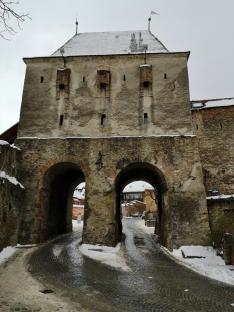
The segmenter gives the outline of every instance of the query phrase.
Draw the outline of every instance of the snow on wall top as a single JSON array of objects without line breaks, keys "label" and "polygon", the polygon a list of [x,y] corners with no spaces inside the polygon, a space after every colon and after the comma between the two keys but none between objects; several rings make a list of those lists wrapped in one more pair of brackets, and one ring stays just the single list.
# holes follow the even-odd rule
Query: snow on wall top
[{"label": "snow on wall top", "polygon": [[168,52],[167,48],[150,32],[146,30],[140,31],[127,31],[105,32],[100,32],[80,33],[74,36],[60,48],[53,53],[52,56],[61,56],[61,49],[64,50],[63,55],[65,56],[100,55],[127,54],[142,53],[145,51],[145,45],[147,45],[147,53],[163,53]]},{"label": "snow on wall top", "polygon": [[197,110],[204,109],[215,108],[219,107],[234,106],[234,98],[221,98],[223,99],[206,100],[196,101],[192,101],[191,103],[192,109],[199,109]]}]

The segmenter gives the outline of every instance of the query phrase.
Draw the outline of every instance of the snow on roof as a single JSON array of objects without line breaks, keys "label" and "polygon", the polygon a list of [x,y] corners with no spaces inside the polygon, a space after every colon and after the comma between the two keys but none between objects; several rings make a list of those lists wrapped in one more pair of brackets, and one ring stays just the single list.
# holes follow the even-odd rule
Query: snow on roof
[{"label": "snow on roof", "polygon": [[147,189],[153,189],[153,187],[149,183],[142,181],[135,181],[137,182],[133,182],[129,184],[123,189],[123,193],[141,192],[144,192],[146,188]]},{"label": "snow on roof", "polygon": [[205,109],[214,108],[230,106],[234,106],[234,98],[223,98],[219,99],[204,100],[196,101],[191,101],[192,109]]},{"label": "snow on roof", "polygon": [[83,182],[79,184],[76,188],[73,195],[74,198],[83,199],[85,198],[85,182]]},{"label": "snow on roof", "polygon": [[7,141],[1,140],[0,141],[0,145],[9,145],[9,143]]},{"label": "snow on roof", "polygon": [[61,56],[61,48],[64,56],[71,56],[94,55],[103,55],[126,54],[143,53],[147,45],[147,53],[163,53],[168,52],[167,48],[150,32],[146,30],[141,30],[139,31],[126,31],[104,32],[100,32],[80,33],[74,36],[68,41],[60,48],[53,53],[52,56]]},{"label": "snow on roof", "polygon": [[220,200],[225,199],[223,200],[228,199],[234,199],[234,194],[230,194],[228,195],[220,194],[222,195],[217,195],[205,197],[208,199],[206,200]]}]

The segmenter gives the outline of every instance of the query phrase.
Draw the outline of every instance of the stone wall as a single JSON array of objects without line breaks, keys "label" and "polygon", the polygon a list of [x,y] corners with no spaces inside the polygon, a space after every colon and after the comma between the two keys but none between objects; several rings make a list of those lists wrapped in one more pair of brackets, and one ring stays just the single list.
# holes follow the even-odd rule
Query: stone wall
[{"label": "stone wall", "polygon": [[19,183],[15,177],[17,176],[17,167],[16,169],[17,160],[20,156],[20,150],[15,147],[13,147],[6,143],[7,144],[0,144],[0,250],[4,247],[9,245],[13,245],[17,243],[17,238],[18,222],[20,219],[21,208],[20,204],[23,198],[24,190],[23,186]]},{"label": "stone wall", "polygon": [[[151,66],[152,74],[150,84],[145,86],[144,91],[141,87],[145,85],[140,70],[144,62],[144,55],[87,56],[66,58],[67,70],[63,70],[63,61],[61,57],[51,57],[24,59],[27,65],[19,128],[18,137],[65,137],[72,136],[99,137],[115,135],[128,135],[132,136],[145,135],[182,135],[191,134],[192,130],[188,83],[187,63],[188,53],[163,53],[161,54],[147,54],[147,61]],[[99,78],[99,73],[103,73],[103,77]]]},{"label": "stone wall", "polygon": [[[204,186],[202,173],[196,137],[180,137],[132,138],[127,137],[117,138],[78,139],[74,138],[60,139],[18,139],[17,143],[22,150],[22,157],[19,163],[20,172],[20,178],[26,189],[23,205],[24,209],[21,216],[20,243],[36,243],[41,242],[48,238],[48,228],[52,220],[48,220],[50,205],[46,204],[51,195],[52,184],[55,189],[62,183],[62,189],[57,189],[58,202],[52,202],[57,206],[53,218],[58,216],[60,210],[67,207],[61,206],[62,198],[60,193],[67,189],[66,197],[71,188],[79,183],[85,178],[86,184],[85,213],[83,241],[87,243],[113,245],[118,241],[120,232],[117,202],[118,192],[116,184],[117,176],[121,181],[121,174],[133,164],[138,164],[138,170],[128,170],[124,179],[121,183],[130,182],[137,178],[147,179],[151,183],[158,186],[157,190],[161,191],[161,214],[162,244],[170,248],[182,245],[193,244],[206,244],[209,233],[208,219]],[[69,212],[66,211],[66,215],[61,216],[61,222],[67,218],[69,224]],[[69,231],[70,225],[66,224],[63,231]],[[146,171],[148,176],[143,176]]]},{"label": "stone wall", "polygon": [[234,196],[230,196],[229,198],[220,198],[216,197],[208,199],[207,205],[208,207],[209,219],[212,237],[212,239],[216,247],[220,248],[223,244],[223,238],[225,233],[229,233],[234,235]]},{"label": "stone wall", "polygon": [[233,129],[234,121],[234,106],[230,106],[228,107],[222,107],[205,109],[195,110],[192,111],[193,124],[197,136],[200,155],[204,173],[204,183],[208,194],[208,190],[216,190],[222,194],[234,194],[234,133]]}]

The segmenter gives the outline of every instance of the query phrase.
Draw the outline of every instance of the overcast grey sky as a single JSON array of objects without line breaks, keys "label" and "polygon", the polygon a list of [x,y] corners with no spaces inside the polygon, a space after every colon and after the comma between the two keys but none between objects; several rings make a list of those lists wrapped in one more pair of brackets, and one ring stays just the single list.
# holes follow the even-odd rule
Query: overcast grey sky
[{"label": "overcast grey sky", "polygon": [[154,15],[152,21],[152,31],[164,44],[171,51],[191,51],[190,59],[188,64],[189,68],[190,88],[191,99],[230,97],[234,96],[234,65],[233,61],[234,53],[234,0],[120,0],[116,1],[108,0],[69,0],[65,1],[55,0],[43,0],[39,1],[25,0],[20,0],[19,9],[30,14],[32,20],[26,21],[23,25],[23,30],[18,32],[10,41],[0,39],[1,54],[0,63],[0,133],[18,121],[25,73],[25,66],[21,58],[28,56],[40,56],[49,55],[75,34],[75,18],[77,14],[79,22],[79,32],[147,29],[147,19],[151,10],[159,12],[159,16]]}]

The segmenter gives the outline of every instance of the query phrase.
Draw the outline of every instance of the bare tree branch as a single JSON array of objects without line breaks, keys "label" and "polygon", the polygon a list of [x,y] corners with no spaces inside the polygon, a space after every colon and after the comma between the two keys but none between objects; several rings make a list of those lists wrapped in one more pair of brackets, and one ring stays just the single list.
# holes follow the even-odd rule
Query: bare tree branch
[{"label": "bare tree branch", "polygon": [[30,19],[30,16],[27,14],[21,14],[16,11],[13,7],[19,4],[19,2],[12,1],[8,1],[0,0],[0,37],[7,39],[5,35],[6,34],[14,35],[16,32],[15,28],[22,29],[21,25],[26,19]]}]

